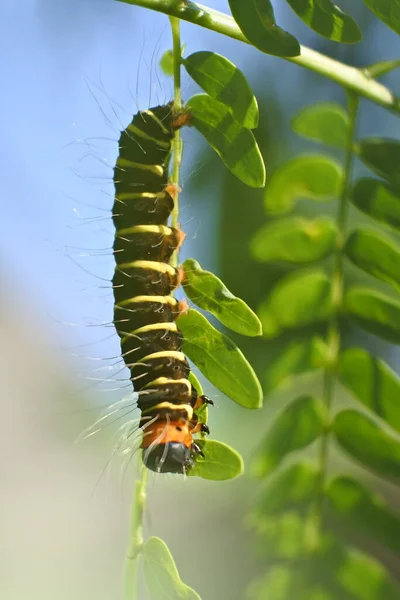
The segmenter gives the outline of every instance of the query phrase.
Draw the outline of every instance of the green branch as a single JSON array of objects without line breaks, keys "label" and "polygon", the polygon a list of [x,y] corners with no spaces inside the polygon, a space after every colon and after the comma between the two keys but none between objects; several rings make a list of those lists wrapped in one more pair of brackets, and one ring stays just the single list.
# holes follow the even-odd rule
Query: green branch
[{"label": "green branch", "polygon": [[132,506],[131,528],[130,535],[129,547],[126,559],[124,583],[125,583],[124,600],[138,600],[139,597],[138,564],[139,555],[142,549],[143,543],[143,516],[145,507],[146,497],[147,469],[142,464],[140,478],[135,484],[135,491]]},{"label": "green branch", "polygon": [[[284,59],[320,74],[336,82],[353,92],[400,114],[400,101],[388,88],[373,80],[361,70],[346,65],[304,46],[301,46],[301,55],[297,57]],[[233,18],[225,14],[202,5],[184,0],[118,0],[131,4],[157,11],[186,21],[233,38],[242,42],[249,43],[240,30]]]}]

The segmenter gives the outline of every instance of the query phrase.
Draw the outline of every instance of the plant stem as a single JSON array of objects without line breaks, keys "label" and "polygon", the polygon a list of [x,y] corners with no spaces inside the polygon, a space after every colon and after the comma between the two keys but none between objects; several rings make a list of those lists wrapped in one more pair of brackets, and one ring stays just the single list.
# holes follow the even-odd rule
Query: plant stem
[{"label": "plant stem", "polygon": [[[338,83],[347,89],[374,102],[400,114],[400,101],[388,88],[373,80],[363,71],[330,58],[307,47],[301,45],[301,54],[297,57],[284,59],[316,72]],[[184,0],[117,0],[160,12],[203,27],[245,43],[249,43],[232,17],[223,13],[199,4]]]},{"label": "plant stem", "polygon": [[[175,17],[170,17],[173,45],[173,61],[174,83],[174,94],[173,111],[178,114],[182,110],[181,87],[181,49],[180,26],[180,20]],[[171,216],[171,223],[172,227],[177,227],[179,218],[179,195],[180,169],[182,157],[182,141],[179,127],[174,132],[173,147],[173,164],[171,178],[171,183],[176,186],[176,190],[174,198],[174,207]],[[171,259],[171,264],[176,267],[178,263],[178,251],[175,251]]]},{"label": "plant stem", "polygon": [[146,500],[147,468],[142,464],[140,478],[135,484],[135,491],[132,506],[132,510],[129,548],[126,559],[125,570],[125,587],[124,600],[139,600],[139,591],[138,586],[139,582],[138,573],[138,560],[143,544],[143,517]]},{"label": "plant stem", "polygon": [[[347,137],[345,153],[344,170],[336,222],[337,230],[337,238],[332,277],[332,296],[333,312],[328,327],[327,340],[329,363],[325,368],[323,388],[323,394],[328,413],[331,409],[334,398],[334,393],[336,374],[341,347],[341,337],[339,320],[344,298],[344,262],[343,249],[345,242],[349,204],[348,197],[351,180],[352,167],[354,156],[353,149],[356,125],[356,121],[359,99],[354,93],[348,93],[349,127]],[[328,458],[329,430],[327,429],[324,434],[321,441],[319,457],[320,476],[319,497],[317,509],[319,530],[321,525],[321,503],[323,496],[323,489],[325,484]]]}]

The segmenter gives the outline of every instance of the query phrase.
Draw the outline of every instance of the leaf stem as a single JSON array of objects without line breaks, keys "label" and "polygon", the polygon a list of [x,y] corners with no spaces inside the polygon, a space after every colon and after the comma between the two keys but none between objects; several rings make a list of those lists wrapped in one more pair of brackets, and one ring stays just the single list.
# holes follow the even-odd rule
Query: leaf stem
[{"label": "leaf stem", "polygon": [[[170,16],[170,21],[172,34],[173,48],[173,64],[174,86],[174,92],[173,111],[178,114],[182,110],[181,87],[181,50],[180,21],[178,18]],[[176,190],[174,198],[174,207],[171,214],[171,223],[172,227],[177,227],[179,218],[179,195],[180,169],[182,158],[182,141],[179,127],[174,132],[173,147],[173,162],[171,178],[171,183],[176,186]],[[173,255],[171,259],[171,264],[176,267],[178,263],[178,249]]]},{"label": "leaf stem", "polygon": [[[349,126],[346,144],[344,166],[344,173],[341,188],[336,223],[338,232],[334,260],[332,278],[332,295],[333,313],[328,325],[327,341],[329,362],[325,369],[323,387],[323,394],[328,413],[331,408],[334,398],[334,392],[337,366],[341,348],[341,336],[339,320],[344,298],[344,262],[343,249],[345,242],[347,222],[349,206],[348,195],[351,182],[351,175],[354,156],[353,150],[356,126],[356,121],[359,99],[357,95],[349,92],[348,97]],[[328,427],[322,437],[319,454],[320,480],[318,505],[317,509],[319,529],[321,524],[321,505],[326,477],[330,434]]]},{"label": "leaf stem", "polygon": [[[344,64],[304,46],[301,46],[301,54],[297,57],[284,59],[317,73],[334,81],[349,90],[399,114],[400,114],[400,100],[385,86],[375,81],[362,70]],[[160,12],[200,26],[248,44],[249,42],[242,33],[232,17],[203,5],[185,0],[117,0]]]},{"label": "leaf stem", "polygon": [[147,472],[146,466],[142,465],[141,469],[140,478],[135,484],[135,491],[132,505],[130,537],[128,553],[126,558],[124,583],[125,585],[124,596],[124,600],[139,600],[139,591],[138,586],[139,582],[138,573],[138,560],[143,544],[143,517],[146,501],[146,494]]}]

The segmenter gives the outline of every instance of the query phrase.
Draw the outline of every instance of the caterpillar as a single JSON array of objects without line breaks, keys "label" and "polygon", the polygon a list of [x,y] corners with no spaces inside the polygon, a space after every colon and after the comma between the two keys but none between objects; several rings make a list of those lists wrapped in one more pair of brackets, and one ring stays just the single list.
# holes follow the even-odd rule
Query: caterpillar
[{"label": "caterpillar", "polygon": [[172,294],[182,281],[182,270],[170,264],[171,255],[182,245],[185,236],[181,229],[168,226],[168,219],[173,209],[176,187],[168,182],[168,169],[174,131],[185,122],[180,115],[173,115],[172,104],[137,112],[127,127],[121,133],[119,140],[119,153],[114,170],[115,199],[112,212],[115,229],[114,254],[116,264],[112,282],[114,297],[114,325],[120,338],[121,355],[130,372],[130,379],[138,396],[137,405],[141,412],[139,427],[143,430],[142,454],[145,467],[157,472],[185,473],[194,465],[196,457],[203,452],[192,437],[198,432],[209,433],[207,425],[199,422],[195,412],[202,404],[213,404],[207,396],[200,396],[189,380],[190,366],[182,351],[183,337],[175,322],[178,316],[186,310],[186,302],[177,300]]}]

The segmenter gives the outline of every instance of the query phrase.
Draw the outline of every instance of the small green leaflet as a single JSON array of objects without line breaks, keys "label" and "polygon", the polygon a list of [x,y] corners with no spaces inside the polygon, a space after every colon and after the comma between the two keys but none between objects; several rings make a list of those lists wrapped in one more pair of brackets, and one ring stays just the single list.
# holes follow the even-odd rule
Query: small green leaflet
[{"label": "small green leaflet", "polygon": [[332,305],[331,282],[323,270],[317,269],[306,271],[295,271],[284,277],[277,283],[259,309],[259,315],[263,328],[263,335],[268,338],[273,338],[285,332],[285,330],[301,327],[326,320],[332,312]]},{"label": "small green leaflet", "polygon": [[195,476],[210,480],[221,481],[232,479],[237,477],[244,472],[243,460],[239,453],[226,444],[215,440],[195,440],[200,447],[205,456],[204,458],[200,455],[196,458],[196,462],[194,467],[188,471],[188,476]]},{"label": "small green leaflet", "polygon": [[367,288],[352,287],[347,293],[345,297],[345,306],[348,312],[355,322],[367,331],[395,344],[400,344],[400,302],[378,291]]},{"label": "small green leaflet", "polygon": [[302,20],[313,30],[332,41],[344,43],[353,43],[361,41],[362,37],[361,30],[353,18],[345,13],[337,6],[329,0],[291,0],[286,0],[291,7]]},{"label": "small green leaflet", "polygon": [[233,17],[250,43],[263,52],[283,57],[291,57],[300,55],[300,45],[296,38],[276,25],[273,8],[270,0],[232,0],[228,0]]},{"label": "small green leaflet", "polygon": [[264,202],[267,213],[272,214],[281,214],[289,212],[293,207],[296,201],[301,198],[306,198],[321,202],[333,200],[339,193],[343,175],[341,166],[330,158],[320,155],[304,155],[293,159],[282,166],[273,174],[266,189]]},{"label": "small green leaflet", "polygon": [[364,350],[359,348],[352,348],[343,352],[339,360],[338,371],[338,376],[341,382],[355,395],[357,399],[389,424],[400,433],[400,378],[386,363],[379,359],[374,357]]},{"label": "small green leaflet", "polygon": [[378,476],[393,479],[400,484],[400,436],[383,424],[358,411],[348,409],[337,414],[333,426],[333,431],[339,444],[344,450],[368,469],[372,470]]},{"label": "small green leaflet", "polygon": [[183,62],[184,67],[195,82],[210,96],[228,107],[234,118],[240,125],[246,128],[253,129],[258,126],[258,108],[257,101],[243,73],[229,60],[219,54],[207,51],[199,51],[188,56]]},{"label": "small green leaflet", "polygon": [[199,94],[192,97],[188,102],[186,107],[190,115],[193,126],[202,134],[210,145],[217,153],[230,171],[244,183],[252,187],[264,187],[266,175],[263,159],[253,134],[249,129],[242,127],[233,117],[227,106],[205,94]]},{"label": "small green leaflet", "polygon": [[204,271],[198,262],[193,259],[187,259],[183,264],[185,275],[183,283],[186,295],[199,307],[211,313],[223,324],[230,329],[243,335],[254,336],[258,336],[262,334],[262,330],[261,323],[256,315],[244,301],[234,296],[225,286],[219,278],[209,271]]},{"label": "small green leaflet", "polygon": [[382,138],[368,138],[360,141],[355,148],[359,157],[364,163],[368,167],[379,176],[385,179],[390,183],[396,186],[400,186],[400,142],[394,139]]},{"label": "small green leaflet", "polygon": [[346,255],[353,263],[366,272],[400,289],[400,269],[400,246],[393,240],[389,237],[375,230],[360,227],[352,231],[347,239],[344,251]]},{"label": "small green leaflet", "polygon": [[329,513],[344,533],[359,535],[361,532],[375,541],[379,541],[383,546],[391,549],[395,552],[400,552],[400,515],[394,514],[380,497],[372,493],[351,477],[347,476],[339,476],[329,483],[326,493]]},{"label": "small green leaflet", "polygon": [[[196,409],[195,413],[201,423],[208,423],[208,405],[204,403],[197,409]],[[192,369],[189,374],[188,379],[193,387],[195,388],[199,396],[204,395],[203,389],[198,379]]]},{"label": "small green leaflet", "polygon": [[323,144],[330,146],[344,148],[346,145],[349,126],[349,119],[348,114],[339,104],[331,103],[317,103],[301,110],[292,121],[292,128],[297,134]]},{"label": "small green leaflet", "polygon": [[164,74],[172,78],[174,71],[173,55],[172,50],[167,50],[162,56],[160,60],[160,67]]},{"label": "small green leaflet", "polygon": [[306,447],[322,435],[326,424],[327,414],[325,404],[320,400],[311,396],[305,396],[297,399],[284,410],[273,424],[265,439],[262,443],[253,462],[252,471],[256,476],[265,476],[272,472],[280,463],[287,454]]},{"label": "small green leaflet", "polygon": [[261,262],[285,262],[295,264],[299,264],[317,261],[331,253],[335,247],[337,233],[336,226],[333,220],[327,217],[319,217],[312,220],[297,216],[267,222],[255,235],[251,242],[251,251],[254,258]]},{"label": "small green leaflet", "polygon": [[172,556],[167,546],[164,541],[157,537],[150,537],[144,544],[142,554],[143,558],[144,576],[146,584],[151,600],[201,600],[200,596],[191,588],[183,583],[180,577],[176,566]]},{"label": "small green leaflet", "polygon": [[198,368],[206,378],[225,394],[240,405],[252,409],[261,408],[263,395],[260,384],[252,368],[238,347],[226,336],[213,327],[205,317],[196,310],[190,309],[187,313],[180,316],[177,322],[179,328],[184,334],[183,351]]},{"label": "small green leaflet", "polygon": [[400,35],[400,0],[363,0],[364,4],[382,21],[388,26]]},{"label": "small green leaflet", "polygon": [[400,231],[400,192],[383,182],[376,179],[368,178],[363,178],[358,180],[353,189],[350,198],[351,202],[360,210],[381,223],[397,231]]}]

